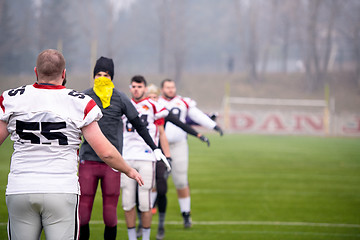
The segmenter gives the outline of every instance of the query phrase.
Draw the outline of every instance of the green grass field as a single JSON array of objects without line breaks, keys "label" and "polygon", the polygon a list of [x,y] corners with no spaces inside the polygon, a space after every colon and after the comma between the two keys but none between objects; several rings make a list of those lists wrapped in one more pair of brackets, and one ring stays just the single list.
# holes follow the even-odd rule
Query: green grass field
[{"label": "green grass field", "polygon": [[[190,167],[189,174],[191,191],[193,227],[189,229],[183,229],[175,190],[171,178],[169,182],[167,224],[166,227],[166,239],[232,239],[275,240],[312,239],[341,240],[360,239],[360,138],[334,138],[312,137],[277,136],[233,135],[218,136],[208,134],[211,144],[210,148],[196,139],[189,137],[190,153]],[[7,180],[12,144],[8,139],[0,148],[0,239],[6,239],[6,229],[7,213],[4,194]],[[96,197],[91,224],[91,239],[103,239],[103,230],[101,197]],[[119,203],[118,212],[119,219],[118,230],[118,239],[127,239],[127,235],[123,212]],[[151,237],[155,240],[158,216],[154,215]]]}]

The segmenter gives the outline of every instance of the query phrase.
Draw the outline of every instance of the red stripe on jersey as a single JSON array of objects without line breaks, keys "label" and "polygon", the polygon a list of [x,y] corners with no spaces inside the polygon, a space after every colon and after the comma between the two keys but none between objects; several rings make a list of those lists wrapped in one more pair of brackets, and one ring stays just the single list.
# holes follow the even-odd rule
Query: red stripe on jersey
[{"label": "red stripe on jersey", "polygon": [[154,115],[157,113],[155,105],[149,101],[148,101],[152,106]]},{"label": "red stripe on jersey", "polygon": [[161,118],[156,120],[155,119],[154,124],[159,126],[161,125],[164,125],[165,121],[164,118]]},{"label": "red stripe on jersey", "polygon": [[183,98],[179,97],[179,99],[183,102],[184,102],[185,105],[188,110],[189,106]]},{"label": "red stripe on jersey", "polygon": [[3,101],[4,99],[2,94],[0,97],[0,105],[4,113],[5,113],[5,108],[3,104]]},{"label": "red stripe on jersey", "polygon": [[33,87],[40,89],[56,89],[54,90],[59,89],[64,89],[67,87],[60,85],[44,85],[36,83],[32,85],[34,86]]},{"label": "red stripe on jersey", "polygon": [[96,103],[92,98],[88,103],[84,111],[84,118],[82,119],[85,119],[87,115],[92,109],[95,105],[96,107]]},{"label": "red stripe on jersey", "polygon": [[168,109],[164,108],[166,107],[162,108],[159,112],[161,112]]},{"label": "red stripe on jersey", "polygon": [[[156,139],[159,134],[159,129],[158,125],[155,124],[156,127],[155,132],[155,137]],[[156,143],[157,147],[159,143]],[[154,139],[153,138],[153,140],[154,140]]]}]

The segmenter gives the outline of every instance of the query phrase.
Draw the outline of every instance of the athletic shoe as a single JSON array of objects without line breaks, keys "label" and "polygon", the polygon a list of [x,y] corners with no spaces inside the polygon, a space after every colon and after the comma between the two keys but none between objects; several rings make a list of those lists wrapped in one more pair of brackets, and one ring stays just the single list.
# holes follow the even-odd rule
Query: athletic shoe
[{"label": "athletic shoe", "polygon": [[165,233],[165,232],[164,228],[158,228],[158,231],[156,236],[156,240],[160,240],[164,239]]},{"label": "athletic shoe", "polygon": [[191,228],[192,224],[191,215],[190,217],[190,212],[183,212],[182,214],[184,221],[184,228]]}]

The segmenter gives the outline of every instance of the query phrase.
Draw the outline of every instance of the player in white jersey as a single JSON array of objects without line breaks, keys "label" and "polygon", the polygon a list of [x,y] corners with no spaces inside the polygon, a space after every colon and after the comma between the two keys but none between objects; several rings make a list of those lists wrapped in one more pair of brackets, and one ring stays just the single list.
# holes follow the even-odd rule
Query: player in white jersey
[{"label": "player in white jersey", "polygon": [[6,191],[6,202],[8,209],[8,239],[39,239],[43,228],[46,239],[78,239],[78,197],[80,193],[77,174],[78,152],[82,134],[85,137],[103,160],[115,169],[122,171],[142,185],[143,181],[139,173],[127,164],[116,149],[105,138],[97,124],[102,115],[100,110],[92,99],[79,92],[65,88],[65,60],[62,54],[56,50],[48,49],[39,54],[35,69],[37,83],[20,87],[16,89],[5,91],[0,97],[0,145],[10,135],[14,145]]},{"label": "player in white jersey", "polygon": [[[137,240],[135,227],[136,223],[136,193],[138,194],[139,208],[141,215],[143,240],[150,240],[150,231],[152,215],[151,210],[152,205],[150,195],[155,179],[155,169],[156,159],[153,152],[136,131],[126,117],[123,120],[124,130],[123,137],[124,135],[123,156],[126,162],[140,173],[144,180],[144,184],[142,188],[137,188],[137,183],[125,175],[121,174],[122,204],[125,214],[129,240]],[[139,117],[142,119],[155,143],[159,142],[159,125],[163,124],[163,118],[168,115],[168,111],[158,103],[145,97],[146,89],[146,81],[143,76],[136,75],[131,80],[130,90],[132,97],[131,101],[139,113]]]},{"label": "player in white jersey", "polygon": [[[190,192],[188,180],[188,167],[189,161],[188,156],[187,133],[178,127],[171,123],[167,123],[165,129],[166,135],[168,139],[169,143],[172,160],[172,175],[175,186],[177,190],[178,199],[180,207],[180,210],[184,219],[184,227],[187,228],[191,227],[191,220],[190,216],[191,206]],[[161,84],[162,97],[158,100],[162,104],[173,114],[177,116],[184,124],[187,116],[200,125],[209,129],[213,129],[217,131],[222,135],[222,131],[220,127],[205,114],[196,107],[196,102],[189,98],[184,98],[180,96],[176,95],[176,90],[175,81],[166,78]]]}]

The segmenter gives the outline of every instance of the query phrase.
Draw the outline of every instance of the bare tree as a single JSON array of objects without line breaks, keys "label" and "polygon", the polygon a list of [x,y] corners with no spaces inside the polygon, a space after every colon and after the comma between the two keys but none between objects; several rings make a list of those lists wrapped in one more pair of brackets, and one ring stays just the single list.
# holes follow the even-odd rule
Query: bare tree
[{"label": "bare tree", "polygon": [[166,37],[168,34],[168,28],[169,28],[167,19],[168,17],[168,0],[160,0],[158,7],[159,29],[159,50],[158,69],[159,73],[163,74],[165,70],[165,59],[167,46],[166,41]]},{"label": "bare tree", "polygon": [[186,17],[185,15],[187,7],[187,2],[184,0],[180,1],[172,1],[169,10],[169,16],[168,20],[170,27],[169,31],[169,35],[167,39],[167,45],[171,54],[173,58],[174,80],[175,81],[180,84],[185,64],[187,50],[186,52]]},{"label": "bare tree", "polygon": [[247,45],[248,53],[247,51],[248,71],[248,80],[252,83],[258,82],[259,79],[258,76],[257,61],[258,63],[258,27],[259,7],[258,0],[255,0],[250,2],[248,20],[249,18],[248,38]]},{"label": "bare tree", "polygon": [[9,16],[8,7],[9,9],[8,1],[6,0],[1,0],[0,3],[0,58],[2,63],[0,67],[1,72],[6,72],[9,67],[9,64],[7,64],[11,58],[12,53],[11,52],[14,47],[15,43],[13,38],[12,27],[12,23],[11,16]]},{"label": "bare tree", "polygon": [[280,25],[279,37],[281,40],[281,68],[284,73],[288,73],[288,64],[289,52],[291,37],[291,30],[294,26],[293,22],[294,22],[293,18],[297,15],[295,14],[298,10],[297,6],[299,5],[298,1],[286,1],[279,5],[279,27]]},{"label": "bare tree", "polygon": [[[276,33],[276,25],[279,5],[278,0],[271,0],[269,4],[270,4],[270,10],[268,14],[262,14],[265,16],[269,16],[262,20],[263,26],[262,33],[263,31],[264,35],[262,38],[264,42],[263,43],[262,60],[261,75],[262,75],[261,79],[264,79],[267,68],[270,48],[274,45],[274,37]],[[262,9],[263,11],[267,9]]]},{"label": "bare tree", "polygon": [[329,1],[325,1],[325,7],[329,10],[327,11],[329,14],[327,20],[325,43],[324,59],[323,60],[322,72],[326,73],[328,70],[331,51],[333,49],[334,29],[335,23],[338,17],[341,10],[342,3],[338,0],[333,0]]},{"label": "bare tree", "polygon": [[359,13],[360,9],[360,2],[356,0],[350,0],[345,2],[344,9],[341,19],[340,23],[337,27],[337,30],[341,35],[344,39],[345,45],[351,46],[352,53],[353,53],[352,57],[354,62],[355,67],[354,71],[355,75],[354,78],[354,82],[360,91],[360,17]]}]

